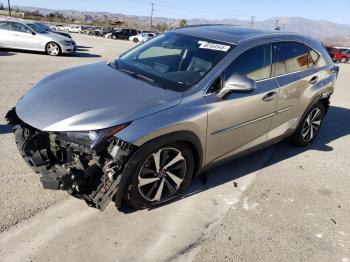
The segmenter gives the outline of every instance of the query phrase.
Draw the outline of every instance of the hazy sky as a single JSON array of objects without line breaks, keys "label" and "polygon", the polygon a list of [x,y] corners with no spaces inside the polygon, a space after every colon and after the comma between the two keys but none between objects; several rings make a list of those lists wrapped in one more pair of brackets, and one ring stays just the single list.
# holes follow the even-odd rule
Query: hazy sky
[{"label": "hazy sky", "polygon": [[[326,0],[215,0],[149,0],[59,0],[55,1],[39,0],[11,0],[12,5],[32,6],[56,9],[71,9],[83,11],[105,11],[117,13],[139,15],[149,15],[151,7],[150,2],[155,2],[155,16],[162,16],[172,18],[206,18],[210,19],[221,18],[235,18],[249,20],[251,16],[256,16],[256,20],[262,20],[276,16],[298,16],[317,20],[324,19],[339,23],[350,24],[350,0],[338,0],[334,1]],[[7,3],[7,0],[0,0],[0,2]]]}]

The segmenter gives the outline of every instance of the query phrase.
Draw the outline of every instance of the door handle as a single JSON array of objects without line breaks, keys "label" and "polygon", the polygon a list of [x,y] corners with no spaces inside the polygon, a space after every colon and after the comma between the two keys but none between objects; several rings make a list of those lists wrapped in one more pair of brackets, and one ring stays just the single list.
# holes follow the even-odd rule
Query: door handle
[{"label": "door handle", "polygon": [[318,81],[318,76],[314,76],[314,78],[313,76],[309,82],[311,84],[316,84]]},{"label": "door handle", "polygon": [[264,101],[272,101],[278,94],[279,93],[272,91],[274,92],[270,92],[265,95],[262,99]]}]

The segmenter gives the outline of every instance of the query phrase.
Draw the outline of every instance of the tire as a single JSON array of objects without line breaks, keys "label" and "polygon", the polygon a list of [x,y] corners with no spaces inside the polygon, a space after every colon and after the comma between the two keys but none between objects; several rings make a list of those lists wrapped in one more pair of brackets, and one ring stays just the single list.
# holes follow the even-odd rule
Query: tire
[{"label": "tire", "polygon": [[46,45],[45,49],[46,53],[51,56],[57,56],[61,54],[61,49],[58,43],[54,42],[50,42]]},{"label": "tire", "polygon": [[[129,206],[136,209],[141,209],[148,208],[164,204],[182,195],[187,189],[191,180],[194,170],[194,158],[190,148],[186,143],[176,142],[160,146],[155,143],[144,146],[138,150],[142,150],[142,154],[137,154],[141,157],[132,161],[136,164],[132,168],[133,172],[129,182],[125,190],[124,199]],[[156,162],[158,158],[158,168]]]},{"label": "tire", "polygon": [[117,36],[116,35],[112,35],[112,39],[115,40],[117,39]]},{"label": "tire", "polygon": [[348,60],[344,57],[343,56],[340,60],[341,63],[346,63],[347,61]]},{"label": "tire", "polygon": [[138,43],[139,41],[137,37],[136,36],[133,40],[134,43]]},{"label": "tire", "polygon": [[312,143],[316,137],[321,127],[322,123],[324,119],[325,111],[322,102],[318,102],[318,103],[311,107],[300,123],[300,124],[296,131],[292,137],[292,140],[295,145],[300,146],[306,146]]}]

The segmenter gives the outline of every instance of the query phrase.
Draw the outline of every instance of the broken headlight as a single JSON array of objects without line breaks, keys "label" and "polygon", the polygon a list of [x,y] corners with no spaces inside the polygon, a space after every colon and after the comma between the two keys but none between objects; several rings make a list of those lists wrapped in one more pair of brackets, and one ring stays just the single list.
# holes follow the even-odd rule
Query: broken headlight
[{"label": "broken headlight", "polygon": [[59,133],[57,138],[61,140],[90,147],[90,148],[94,148],[95,147],[105,140],[113,136],[113,135],[127,127],[130,123],[128,123],[109,128],[99,130],[87,131],[75,131],[63,132]]}]

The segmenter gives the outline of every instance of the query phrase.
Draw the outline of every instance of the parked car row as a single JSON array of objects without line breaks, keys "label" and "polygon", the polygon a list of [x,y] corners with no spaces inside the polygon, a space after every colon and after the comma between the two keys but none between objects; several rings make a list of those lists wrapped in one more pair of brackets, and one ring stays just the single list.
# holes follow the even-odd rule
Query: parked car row
[{"label": "parked car row", "polygon": [[78,33],[96,36],[104,37],[115,40],[118,39],[128,40],[132,41],[136,43],[141,43],[147,41],[157,35],[156,33],[147,31],[139,31],[135,29],[126,28],[120,29],[116,29],[109,27],[101,27],[87,26],[73,25],[67,26],[59,25],[55,25],[51,26],[51,30],[54,30],[58,32],[74,33]]},{"label": "parked car row", "polygon": [[326,48],[329,54],[334,62],[347,63],[350,61],[350,49],[344,48],[338,48],[327,45],[326,44]]}]

